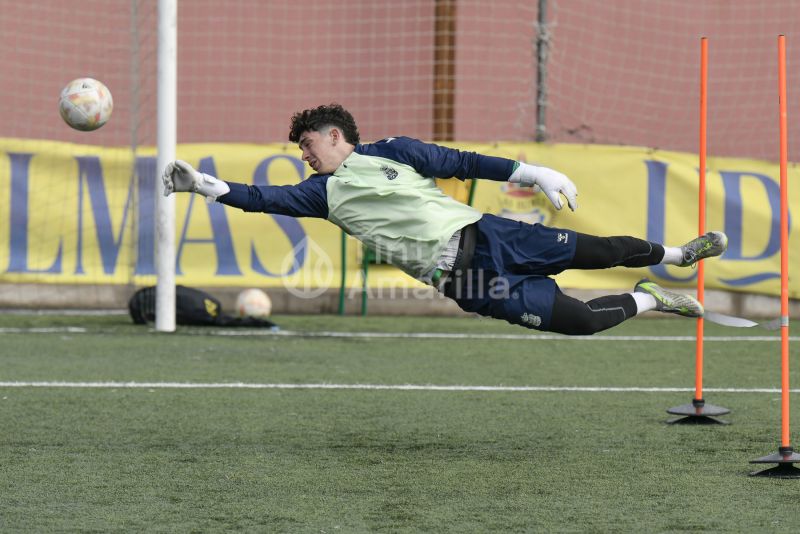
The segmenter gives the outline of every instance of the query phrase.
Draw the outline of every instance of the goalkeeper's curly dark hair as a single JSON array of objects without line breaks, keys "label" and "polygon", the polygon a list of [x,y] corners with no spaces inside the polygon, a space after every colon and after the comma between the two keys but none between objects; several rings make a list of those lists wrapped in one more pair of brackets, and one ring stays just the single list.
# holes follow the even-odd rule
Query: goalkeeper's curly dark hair
[{"label": "goalkeeper's curly dark hair", "polygon": [[307,131],[318,131],[327,126],[335,126],[340,129],[346,142],[356,145],[360,142],[360,138],[357,126],[351,113],[338,104],[334,103],[328,105],[322,105],[315,108],[303,110],[292,115],[289,137],[289,142],[298,143],[301,135]]}]

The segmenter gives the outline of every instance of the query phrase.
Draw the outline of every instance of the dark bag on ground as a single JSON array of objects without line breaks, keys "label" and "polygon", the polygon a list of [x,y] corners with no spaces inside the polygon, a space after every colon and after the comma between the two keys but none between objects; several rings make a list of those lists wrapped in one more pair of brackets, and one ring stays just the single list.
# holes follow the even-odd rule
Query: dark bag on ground
[{"label": "dark bag on ground", "polygon": [[[246,317],[242,318],[224,314],[220,302],[215,298],[206,292],[184,286],[176,285],[176,324],[181,325],[201,326],[246,327],[276,327],[275,323],[266,319],[262,319]],[[151,323],[155,321],[156,287],[151,286],[140,289],[133,294],[128,303],[129,313],[134,323],[139,324]]]}]

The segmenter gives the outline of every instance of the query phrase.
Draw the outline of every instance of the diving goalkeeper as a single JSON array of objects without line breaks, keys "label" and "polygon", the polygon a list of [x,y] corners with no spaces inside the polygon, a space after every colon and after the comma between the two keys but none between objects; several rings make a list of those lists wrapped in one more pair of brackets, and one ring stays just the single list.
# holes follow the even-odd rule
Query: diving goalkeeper
[{"label": "diving goalkeeper", "polygon": [[690,317],[703,316],[702,304],[690,296],[667,290],[644,278],[631,292],[601,297],[585,302],[563,294],[552,277],[566,269],[600,269],[618,266],[643,267],[660,263],[689,267],[702,258],[722,255],[728,244],[723,232],[710,232],[676,248],[627,236],[598,237],[570,230],[520,222],[480,212],[443,194],[432,178],[485,179],[506,181],[542,191],[558,210],[565,204],[576,210],[577,188],[564,174],[545,167],[448,148],[405,137],[394,137],[362,145],[353,115],[336,103],[294,113],[288,140],[299,144],[303,159],[316,172],[298,184],[287,186],[254,186],[221,180],[198,172],[183,160],[168,164],[163,175],[164,193],[192,192],[245,211],[327,219],[372,248],[381,257],[416,278],[425,281],[456,302],[461,309],[534,329],[581,336],[605,330],[646,311],[655,310]]}]

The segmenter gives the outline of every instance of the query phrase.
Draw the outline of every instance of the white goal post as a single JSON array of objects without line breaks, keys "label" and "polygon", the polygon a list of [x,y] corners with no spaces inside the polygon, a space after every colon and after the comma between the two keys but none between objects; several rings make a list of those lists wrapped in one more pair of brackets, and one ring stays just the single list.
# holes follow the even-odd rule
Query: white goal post
[{"label": "white goal post", "polygon": [[157,88],[158,109],[157,114],[157,139],[156,220],[156,266],[157,274],[156,297],[156,330],[164,332],[174,332],[176,328],[175,275],[175,196],[164,197],[163,192],[163,183],[158,178],[167,164],[175,159],[176,151],[177,123],[177,0],[158,0],[158,65]]}]

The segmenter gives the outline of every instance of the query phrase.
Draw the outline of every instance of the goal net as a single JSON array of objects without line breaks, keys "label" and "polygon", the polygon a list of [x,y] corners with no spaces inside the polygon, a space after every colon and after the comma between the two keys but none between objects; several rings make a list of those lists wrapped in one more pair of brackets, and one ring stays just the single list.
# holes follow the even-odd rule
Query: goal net
[{"label": "goal net", "polygon": [[800,146],[800,99],[796,97],[800,76],[800,42],[791,42],[800,29],[800,16],[795,3],[790,0],[743,2],[650,2],[635,0],[600,2],[581,0],[548,2],[552,9],[547,23],[551,44],[547,65],[546,139],[557,142],[631,145],[690,152],[698,151],[700,37],[707,37],[709,53],[708,96],[708,150],[710,155],[778,160],[777,64],[777,36],[782,33],[789,37],[788,74],[790,127],[790,160],[799,161]]},{"label": "goal net", "polygon": [[[156,12],[153,1],[112,2],[85,0],[79,4],[49,0],[33,2],[5,0],[0,7],[0,47],[3,51],[0,91],[4,95],[0,125],[0,304],[4,307],[119,307],[131,289],[137,268],[146,279],[153,280],[152,206],[154,195],[155,88]],[[61,89],[73,78],[94,77],[110,87],[115,105],[111,120],[96,132],[82,132],[70,129],[59,117],[58,102]]]},{"label": "goal net", "polygon": [[[774,160],[777,156],[776,35],[789,36],[789,157],[800,160],[800,44],[791,40],[800,33],[800,13],[792,0],[679,2],[560,0],[407,0],[347,0],[335,3],[280,0],[193,0],[178,3],[178,156],[230,180],[251,183],[292,183],[310,174],[286,140],[292,112],[338,101],[356,116],[363,142],[399,135],[492,149],[500,143],[563,143],[620,145],[690,152],[697,151],[699,37],[709,37],[709,149],[710,155]],[[83,0],[79,6],[58,0],[2,0],[0,22],[2,111],[0,126],[0,306],[120,307],[136,287],[154,284],[156,164],[157,2],[150,0]],[[176,225],[178,283],[233,287],[276,285],[278,279],[300,275],[282,260],[311,253],[298,247],[306,233],[321,233],[334,270],[341,268],[338,236],[325,221],[292,222],[273,216],[260,229],[248,229],[238,213],[184,198],[178,199]],[[111,89],[115,106],[111,121],[95,133],[68,129],[57,113],[59,90],[74,77],[96,77]],[[465,201],[465,186],[447,184],[448,192]],[[351,265],[359,263],[355,246],[349,246]],[[346,283],[357,284],[357,272]]]}]

